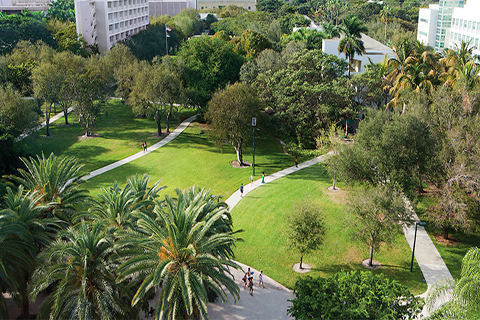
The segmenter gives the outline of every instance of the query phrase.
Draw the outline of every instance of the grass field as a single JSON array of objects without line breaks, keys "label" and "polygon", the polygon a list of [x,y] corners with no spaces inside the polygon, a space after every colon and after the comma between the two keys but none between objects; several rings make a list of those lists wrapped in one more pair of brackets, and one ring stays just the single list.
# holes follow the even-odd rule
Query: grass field
[{"label": "grass field", "polygon": [[[39,154],[43,151],[47,157],[53,151],[56,155],[67,156],[74,156],[84,164],[86,172],[99,168],[129,156],[141,150],[141,141],[145,140],[149,146],[159,141],[158,137],[152,136],[156,131],[156,124],[153,119],[137,118],[132,112],[130,107],[123,105],[119,100],[109,100],[105,111],[97,121],[94,133],[100,135],[96,138],[82,139],[83,129],[79,124],[75,115],[69,114],[69,126],[65,126],[65,122],[63,117],[50,124],[51,137],[45,137],[46,129],[41,130],[33,136],[25,139],[21,142],[24,146],[26,151],[32,154]],[[170,120],[170,127],[173,131],[182,120],[196,113],[193,109],[187,109],[180,112],[178,116]],[[166,126],[165,121],[162,121],[162,131]]]},{"label": "grass field", "polygon": [[[435,234],[443,233],[443,230],[437,229],[427,222],[426,229],[430,237],[443,259],[454,279],[456,280],[460,279],[461,271],[461,264],[464,256],[470,248],[475,246],[480,247],[480,233],[472,233],[468,235],[451,229],[449,233],[449,237],[453,237],[459,241],[456,245],[449,245],[438,243],[435,238]],[[420,202],[417,204],[416,209],[419,218],[422,219],[424,213],[429,207],[438,203],[438,199],[431,195],[422,197]]]},{"label": "grass field", "polygon": [[[327,190],[331,183],[324,170],[321,163],[311,167],[292,174],[256,189],[245,197],[232,211],[233,220],[235,228],[246,230],[239,235],[246,241],[238,243],[235,252],[237,260],[258,269],[263,269],[266,274],[291,289],[299,275],[292,270],[293,264],[300,262],[300,256],[286,246],[286,239],[284,234],[286,218],[298,200],[308,198],[321,208],[327,225],[327,231],[325,241],[321,248],[315,253],[305,256],[303,261],[314,268],[307,275],[314,276],[326,276],[331,275],[341,270],[366,270],[361,265],[361,261],[369,257],[369,247],[350,238],[347,227],[344,223],[345,202],[347,195],[345,191],[333,193]],[[423,293],[427,289],[427,285],[421,281],[422,274],[418,266],[414,264],[414,273],[410,272],[411,251],[404,237],[401,233],[393,245],[382,248],[379,252],[374,254],[374,258],[384,266],[373,273],[381,273],[404,284],[415,294]]]}]

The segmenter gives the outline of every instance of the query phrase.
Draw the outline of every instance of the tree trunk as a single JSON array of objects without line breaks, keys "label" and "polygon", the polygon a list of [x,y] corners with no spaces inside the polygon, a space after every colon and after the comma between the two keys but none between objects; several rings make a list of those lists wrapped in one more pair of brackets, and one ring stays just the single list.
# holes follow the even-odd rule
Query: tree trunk
[{"label": "tree trunk", "polygon": [[384,40],[384,44],[386,44],[386,36],[387,28],[387,24],[385,21],[385,27]]},{"label": "tree trunk", "polygon": [[169,130],[169,118],[171,114],[171,111],[168,111],[166,117],[166,131],[167,133],[171,132]]},{"label": "tree trunk", "polygon": [[447,240],[448,240],[449,231],[449,227],[447,226],[445,226],[444,229],[444,239]]},{"label": "tree trunk", "polygon": [[303,263],[302,265],[303,261],[303,255],[301,255],[300,262],[300,269],[303,269]]},{"label": "tree trunk", "polygon": [[336,185],[335,187],[336,179],[336,171],[334,171],[333,178],[333,190],[336,190]]},{"label": "tree trunk", "polygon": [[369,266],[373,266],[373,248],[374,250],[373,243],[374,240],[372,235],[371,240],[370,255]]},{"label": "tree trunk", "polygon": [[348,136],[348,118],[346,119],[345,132],[345,138],[349,137]]},{"label": "tree trunk", "polygon": [[236,146],[235,148],[237,156],[237,160],[240,166],[242,166],[244,164],[243,161],[243,157],[242,148],[240,146]]},{"label": "tree trunk", "polygon": [[64,115],[65,121],[65,125],[66,125],[70,124],[68,122],[68,109],[64,109]]},{"label": "tree trunk", "polygon": [[49,137],[50,135],[49,126],[51,111],[51,103],[50,106],[47,102],[46,107],[45,113],[46,117],[46,136]]},{"label": "tree trunk", "polygon": [[161,134],[161,119],[160,114],[158,108],[156,111],[155,118],[157,126],[157,133],[159,137]]},{"label": "tree trunk", "polygon": [[24,288],[21,288],[19,293],[21,297],[22,309],[22,319],[30,319],[29,303],[28,294],[27,289],[26,291],[27,286],[26,282],[23,287]]}]

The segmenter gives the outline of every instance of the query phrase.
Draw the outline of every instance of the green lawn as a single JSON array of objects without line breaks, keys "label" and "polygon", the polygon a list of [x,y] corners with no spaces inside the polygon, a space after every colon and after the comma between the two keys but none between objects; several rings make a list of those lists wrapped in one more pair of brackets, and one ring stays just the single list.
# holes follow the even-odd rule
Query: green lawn
[{"label": "green lawn", "polygon": [[[232,211],[233,220],[235,228],[246,230],[240,235],[245,241],[237,244],[235,252],[237,260],[258,269],[263,269],[266,274],[289,288],[293,288],[296,279],[299,275],[292,270],[292,265],[299,262],[299,255],[286,246],[286,239],[284,234],[286,217],[292,210],[297,199],[309,198],[321,208],[326,220],[327,232],[324,244],[317,252],[304,257],[304,262],[312,266],[313,270],[307,275],[316,276],[326,276],[331,275],[341,270],[365,270],[361,265],[361,260],[369,258],[369,248],[365,245],[354,240],[348,235],[347,228],[344,224],[344,217],[346,192],[332,193],[326,189],[331,185],[331,181],[326,175],[321,163],[285,177],[263,186],[248,194]],[[415,263],[413,274],[409,271],[411,256],[411,251],[403,235],[399,235],[395,243],[390,247],[384,247],[379,252],[374,254],[374,258],[384,266],[373,273],[381,273],[408,286],[412,293],[417,294],[423,293],[427,289],[427,285],[421,281],[422,273]]]},{"label": "green lawn", "polygon": [[[469,249],[475,246],[480,247],[480,233],[473,233],[469,235],[459,232],[455,232],[455,230],[450,230],[449,235],[450,236],[457,239],[458,243],[455,245],[447,245],[438,243],[435,238],[435,235],[439,233],[443,233],[443,230],[437,229],[433,226],[427,223],[426,230],[447,266],[454,279],[456,280],[460,279],[462,259]],[[438,199],[430,195],[422,197],[420,201],[416,206],[416,211],[420,219],[422,219],[424,213],[429,207],[438,203]]]},{"label": "green lawn", "polygon": [[[74,156],[85,165],[85,171],[94,170],[131,155],[141,150],[141,141],[146,140],[148,147],[159,141],[158,137],[150,136],[156,132],[156,122],[152,119],[138,118],[134,116],[129,106],[123,105],[119,100],[109,100],[105,111],[97,121],[94,133],[100,135],[96,138],[80,139],[83,134],[83,129],[79,124],[75,115],[69,114],[69,126],[65,126],[65,122],[63,117],[50,124],[51,137],[45,137],[46,129],[41,130],[33,136],[22,140],[25,150],[31,154],[39,154],[43,151],[47,157],[53,151],[56,155],[67,156]],[[183,119],[195,114],[195,110],[187,109],[180,112],[179,116],[170,120],[170,127],[172,132]],[[162,130],[166,129],[165,121],[162,121]]]}]

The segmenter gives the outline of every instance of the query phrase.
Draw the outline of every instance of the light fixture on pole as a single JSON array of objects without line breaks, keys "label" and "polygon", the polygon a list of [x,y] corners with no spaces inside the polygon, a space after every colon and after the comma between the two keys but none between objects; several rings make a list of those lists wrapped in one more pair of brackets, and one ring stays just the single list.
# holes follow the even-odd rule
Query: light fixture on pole
[{"label": "light fixture on pole", "polygon": [[256,121],[256,117],[254,117],[252,118],[253,136],[253,153],[252,170],[252,174],[254,177],[255,173],[255,133]]},{"label": "light fixture on pole", "polygon": [[417,229],[418,226],[425,226],[426,224],[427,223],[423,222],[420,221],[415,223],[415,230],[413,246],[412,251],[412,255],[410,271],[412,272],[413,271],[413,267],[414,257],[416,241]]}]

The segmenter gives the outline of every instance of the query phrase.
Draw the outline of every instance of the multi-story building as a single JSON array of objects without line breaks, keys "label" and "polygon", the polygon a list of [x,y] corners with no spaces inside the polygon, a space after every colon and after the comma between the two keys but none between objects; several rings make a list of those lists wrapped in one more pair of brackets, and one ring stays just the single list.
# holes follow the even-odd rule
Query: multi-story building
[{"label": "multi-story building", "polygon": [[198,10],[207,9],[212,9],[219,8],[227,6],[234,5],[241,7],[248,10],[249,11],[256,11],[256,0],[197,0],[197,8]]},{"label": "multi-story building", "polygon": [[447,48],[453,49],[457,45],[463,41],[470,42],[470,45],[475,47],[474,54],[480,54],[479,46],[480,38],[480,0],[469,0],[466,2],[463,0],[442,0],[437,4],[431,4],[428,9],[424,8],[420,9],[419,16],[417,39],[426,45],[434,47],[437,51],[441,51]]},{"label": "multi-story building", "polygon": [[124,39],[145,29],[149,22],[149,13],[148,0],[75,0],[75,8],[77,33],[82,35],[86,42],[90,45],[97,43],[100,52],[108,51],[116,42]]},{"label": "multi-story building", "polygon": [[197,8],[196,4],[196,0],[149,0],[149,15],[152,16],[168,15],[172,17],[179,13],[183,9],[195,9]]},{"label": "multi-story building", "polygon": [[8,14],[13,14],[18,13],[26,9],[33,11],[43,11],[48,10],[49,6],[50,0],[0,0],[0,12],[4,12]]}]

